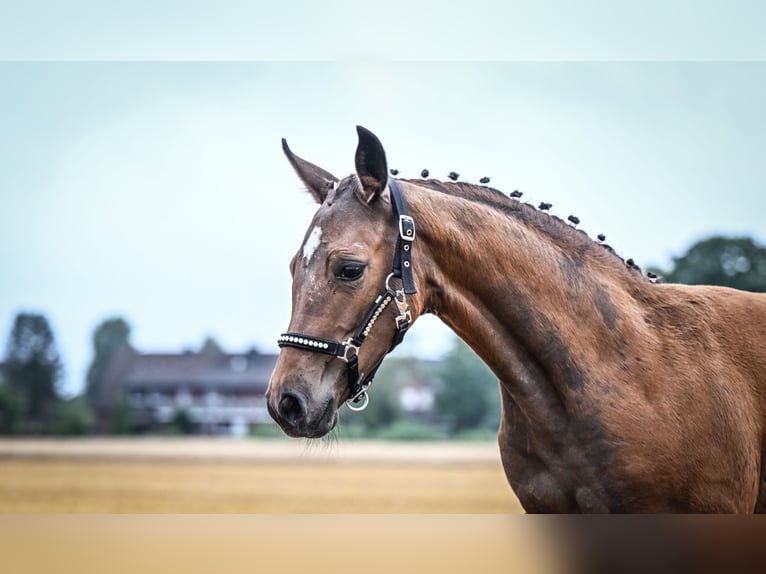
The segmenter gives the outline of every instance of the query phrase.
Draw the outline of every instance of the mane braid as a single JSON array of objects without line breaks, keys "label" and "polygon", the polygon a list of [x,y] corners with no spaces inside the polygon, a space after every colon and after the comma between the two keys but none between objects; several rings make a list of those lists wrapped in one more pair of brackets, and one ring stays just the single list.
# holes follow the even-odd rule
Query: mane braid
[{"label": "mane braid", "polygon": [[641,272],[639,266],[627,264],[610,246],[592,240],[585,231],[573,227],[557,216],[536,209],[533,205],[511,198],[498,189],[489,186],[472,184],[464,182],[449,182],[432,179],[402,179],[402,181],[449,195],[465,199],[491,207],[511,217],[517,217],[554,239],[561,238],[571,241],[575,246],[587,249],[598,258],[619,264],[619,269],[633,279],[637,274],[643,279],[650,282]]}]

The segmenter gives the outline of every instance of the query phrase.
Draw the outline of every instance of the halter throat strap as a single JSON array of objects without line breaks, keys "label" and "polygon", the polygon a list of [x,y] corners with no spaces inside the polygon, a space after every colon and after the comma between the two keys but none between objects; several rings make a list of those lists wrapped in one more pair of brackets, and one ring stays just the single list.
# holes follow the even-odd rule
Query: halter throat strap
[{"label": "halter throat strap", "polygon": [[398,221],[399,233],[394,257],[393,272],[394,277],[402,278],[404,294],[416,294],[412,268],[411,248],[416,236],[414,220],[410,215],[400,189],[396,181],[392,179],[389,182],[390,195],[394,214]]},{"label": "halter throat strap", "polygon": [[[392,273],[386,278],[385,289],[377,298],[355,335],[343,342],[339,342],[303,334],[290,332],[282,334],[278,340],[279,347],[289,347],[326,354],[343,360],[348,364],[347,371],[350,389],[350,397],[347,402],[352,410],[363,410],[366,406],[369,398],[366,392],[382,362],[383,357],[373,366],[368,374],[359,373],[358,352],[374,325],[386,308],[393,302],[399,311],[395,319],[395,332],[388,353],[401,343],[412,322],[412,317],[405,295],[416,294],[416,290],[412,268],[412,248],[415,238],[415,224],[407,209],[406,203],[396,180],[390,179],[388,183],[393,211],[398,223],[398,234],[394,256]],[[390,285],[390,281],[393,277],[402,279],[402,290],[395,290]],[[361,402],[361,406],[353,406]]]}]

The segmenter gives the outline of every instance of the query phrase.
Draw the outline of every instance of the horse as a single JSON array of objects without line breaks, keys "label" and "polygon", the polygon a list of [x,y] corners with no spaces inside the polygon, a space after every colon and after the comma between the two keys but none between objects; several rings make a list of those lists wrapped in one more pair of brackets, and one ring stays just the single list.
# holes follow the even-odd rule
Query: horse
[{"label": "horse", "polygon": [[384,147],[373,133],[359,125],[354,173],[341,179],[294,154],[284,139],[281,144],[288,160],[319,207],[290,266],[292,277],[292,314],[267,391],[268,411],[288,436],[318,438],[334,429],[343,403],[357,410],[367,404],[370,381],[381,361],[422,314],[436,315],[474,350],[498,378],[503,412],[497,438],[505,476],[526,512],[655,512],[749,513],[766,511],[766,458],[764,454],[766,423],[766,295],[719,287],[666,284],[646,278],[632,261],[626,263],[610,247],[548,212],[485,185],[433,179],[399,179],[389,175]]}]

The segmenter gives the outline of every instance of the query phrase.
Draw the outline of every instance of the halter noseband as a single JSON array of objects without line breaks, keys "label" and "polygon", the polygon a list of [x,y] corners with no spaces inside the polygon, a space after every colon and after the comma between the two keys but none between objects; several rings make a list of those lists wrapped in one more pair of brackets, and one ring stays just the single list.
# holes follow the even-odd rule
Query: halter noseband
[{"label": "halter noseband", "polygon": [[[338,342],[298,333],[283,333],[278,340],[278,346],[283,347],[291,347],[330,355],[341,359],[347,363],[347,372],[350,389],[350,397],[346,402],[351,410],[360,411],[367,407],[369,400],[367,391],[383,359],[383,357],[374,365],[369,374],[359,373],[358,352],[378,318],[392,302],[396,305],[398,314],[395,318],[395,332],[388,354],[401,343],[407,330],[413,321],[405,295],[417,293],[414,282],[411,258],[411,248],[415,238],[415,224],[407,209],[406,204],[396,180],[390,179],[388,183],[394,214],[398,220],[399,232],[394,257],[392,273],[386,279],[384,292],[379,295],[355,335],[342,342]],[[401,278],[403,288],[395,291],[390,285],[390,278]]]}]

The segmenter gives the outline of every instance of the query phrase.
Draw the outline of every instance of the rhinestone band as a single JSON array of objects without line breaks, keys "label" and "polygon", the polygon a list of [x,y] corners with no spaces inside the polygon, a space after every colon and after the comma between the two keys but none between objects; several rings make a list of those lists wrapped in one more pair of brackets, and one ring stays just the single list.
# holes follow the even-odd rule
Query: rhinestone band
[{"label": "rhinestone band", "polygon": [[318,348],[323,349],[329,349],[329,344],[324,342],[312,340],[301,337],[291,336],[287,335],[283,335],[279,337],[279,342],[286,343],[292,343],[305,346]]},{"label": "rhinestone band", "polygon": [[378,308],[370,322],[364,331],[364,337],[367,337],[372,327],[377,320],[380,315],[385,309],[391,301],[391,297],[387,297],[384,303]]}]

